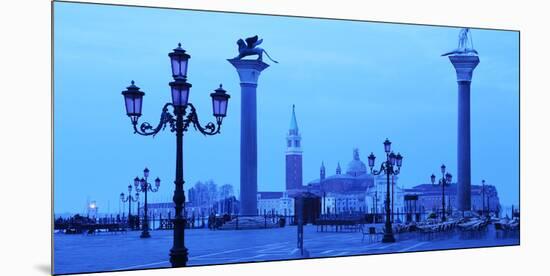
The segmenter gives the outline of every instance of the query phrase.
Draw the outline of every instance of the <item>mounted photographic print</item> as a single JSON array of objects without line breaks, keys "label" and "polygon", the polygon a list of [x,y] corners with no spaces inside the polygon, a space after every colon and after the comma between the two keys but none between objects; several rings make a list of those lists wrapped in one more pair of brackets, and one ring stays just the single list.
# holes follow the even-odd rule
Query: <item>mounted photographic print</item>
[{"label": "mounted photographic print", "polygon": [[81,273],[230,264],[516,245],[520,245],[519,162],[519,31],[461,27],[345,20],[65,2],[53,2],[53,256],[52,273],[59,275]]}]

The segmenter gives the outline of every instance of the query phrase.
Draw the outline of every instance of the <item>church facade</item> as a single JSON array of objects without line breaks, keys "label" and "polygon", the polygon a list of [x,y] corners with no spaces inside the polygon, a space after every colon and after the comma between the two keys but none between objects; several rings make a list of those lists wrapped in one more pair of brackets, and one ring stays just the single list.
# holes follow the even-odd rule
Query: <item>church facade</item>
[{"label": "church facade", "polygon": [[[343,173],[339,162],[335,170],[335,174],[327,176],[324,162],[322,162],[320,170],[320,178],[310,181],[307,187],[314,193],[318,194],[322,198],[323,214],[381,213],[384,211],[384,201],[386,197],[387,185],[387,180],[385,175],[377,176],[370,174],[365,163],[361,161],[358,149],[354,149],[352,159],[348,164],[345,172]],[[393,210],[396,212],[403,207],[403,189],[397,183],[397,177],[393,177],[391,180],[390,195]]]}]

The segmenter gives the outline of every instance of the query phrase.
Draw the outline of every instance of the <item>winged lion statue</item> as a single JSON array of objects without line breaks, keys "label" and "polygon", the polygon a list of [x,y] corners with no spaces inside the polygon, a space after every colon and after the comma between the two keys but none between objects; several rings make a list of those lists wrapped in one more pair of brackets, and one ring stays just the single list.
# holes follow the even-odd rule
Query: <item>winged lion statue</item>
[{"label": "winged lion statue", "polygon": [[259,45],[263,42],[263,39],[258,39],[257,35],[254,36],[244,39],[246,40],[240,39],[237,42],[239,55],[232,59],[237,60],[242,59],[247,56],[251,56],[256,55],[258,56],[257,60],[262,61],[263,56],[264,52],[268,58],[275,63],[279,62],[273,59],[269,55],[263,48],[257,47]]}]

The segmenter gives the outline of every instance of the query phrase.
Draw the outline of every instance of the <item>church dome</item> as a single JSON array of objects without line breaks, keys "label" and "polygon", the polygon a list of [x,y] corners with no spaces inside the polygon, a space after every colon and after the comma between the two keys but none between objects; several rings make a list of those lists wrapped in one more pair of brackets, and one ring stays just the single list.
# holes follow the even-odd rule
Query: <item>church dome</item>
[{"label": "church dome", "polygon": [[365,164],[360,160],[359,155],[358,149],[354,149],[353,158],[353,160],[348,163],[347,171],[346,172],[348,175],[357,176],[367,173],[367,168]]}]

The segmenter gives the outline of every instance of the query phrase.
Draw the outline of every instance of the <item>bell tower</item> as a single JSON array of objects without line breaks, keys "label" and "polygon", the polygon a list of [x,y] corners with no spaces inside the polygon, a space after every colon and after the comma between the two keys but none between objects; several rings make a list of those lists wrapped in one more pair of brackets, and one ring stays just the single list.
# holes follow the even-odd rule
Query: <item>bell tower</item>
[{"label": "bell tower", "polygon": [[320,169],[320,180],[323,181],[325,179],[326,175],[326,170],[324,164],[324,162],[322,162]]},{"label": "bell tower", "polygon": [[298,189],[302,188],[302,159],[301,136],[298,127],[295,112],[295,107],[293,104],[292,109],[292,113],[290,123],[290,127],[286,137],[287,146],[286,153],[286,190]]}]

